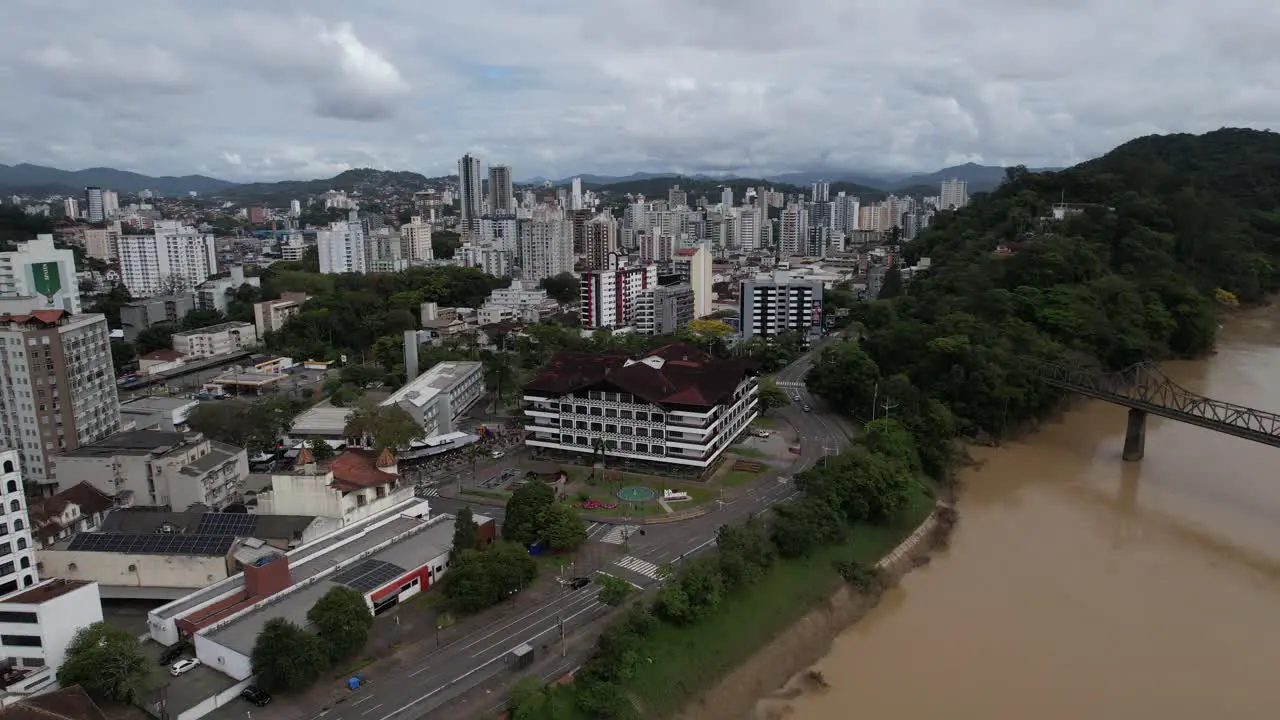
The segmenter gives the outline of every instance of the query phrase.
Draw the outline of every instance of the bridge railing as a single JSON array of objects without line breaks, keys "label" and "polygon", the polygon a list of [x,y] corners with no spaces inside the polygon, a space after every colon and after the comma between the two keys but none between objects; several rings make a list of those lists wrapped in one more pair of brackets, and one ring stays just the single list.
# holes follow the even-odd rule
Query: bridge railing
[{"label": "bridge railing", "polygon": [[1043,367],[1041,377],[1047,384],[1082,394],[1127,405],[1143,405],[1173,414],[1180,414],[1199,419],[1203,423],[1218,424],[1250,433],[1255,433],[1280,438],[1280,414],[1229,403],[1204,396],[1182,387],[1150,363],[1140,363],[1120,371],[1109,373],[1083,367],[1063,364],[1048,364]]}]

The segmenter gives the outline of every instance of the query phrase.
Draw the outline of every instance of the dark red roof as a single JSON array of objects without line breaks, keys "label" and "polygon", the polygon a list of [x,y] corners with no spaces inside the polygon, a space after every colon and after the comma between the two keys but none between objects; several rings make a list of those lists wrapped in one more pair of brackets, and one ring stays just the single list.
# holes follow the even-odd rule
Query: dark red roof
[{"label": "dark red roof", "polygon": [[44,324],[55,324],[62,319],[63,315],[67,315],[66,311],[59,309],[52,309],[50,310],[37,310],[25,315],[0,315],[0,322],[10,322],[25,323],[34,321]]},{"label": "dark red roof", "polygon": [[185,357],[182,353],[178,351],[170,349],[160,349],[151,352],[144,355],[140,356],[140,360],[146,360],[169,361],[175,360]]},{"label": "dark red roof", "polygon": [[106,716],[79,685],[69,687],[25,698],[0,710],[0,720],[105,720]]},{"label": "dark red roof", "polygon": [[46,540],[53,540],[64,527],[60,517],[69,504],[76,504],[80,509],[81,517],[90,517],[97,513],[108,511],[115,504],[111,497],[87,482],[81,482],[47,498],[31,503],[28,513],[33,529],[33,534]]},{"label": "dark red roof", "polygon": [[[754,366],[744,360],[718,358],[687,344],[675,343],[634,358],[624,353],[614,352],[595,355],[582,353],[560,353],[555,356],[541,374],[525,386],[525,390],[560,395],[590,388],[625,392],[655,404],[709,408],[719,404],[729,397],[746,376],[754,371]],[[656,368],[642,361],[655,357],[662,360],[661,367]]]},{"label": "dark red roof", "polygon": [[333,473],[334,479],[331,485],[337,489],[350,491],[379,486],[395,482],[399,476],[395,473],[384,472],[377,467],[378,456],[371,451],[358,449],[348,449],[328,463],[328,470]]}]

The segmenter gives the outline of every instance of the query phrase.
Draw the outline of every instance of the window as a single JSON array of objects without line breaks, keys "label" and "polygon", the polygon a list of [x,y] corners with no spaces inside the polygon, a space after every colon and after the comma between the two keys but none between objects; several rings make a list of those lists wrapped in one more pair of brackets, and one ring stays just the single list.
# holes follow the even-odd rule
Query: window
[{"label": "window", "polygon": [[10,512],[16,512],[20,510],[21,506],[20,502],[16,499],[13,499],[10,504]]},{"label": "window", "polygon": [[30,568],[31,562],[29,558],[25,556],[20,559],[20,569],[26,569]]},{"label": "window", "polygon": [[25,538],[18,538],[17,543],[17,550],[23,550],[27,548],[28,544]]},{"label": "window", "polygon": [[7,646],[16,647],[41,647],[41,639],[39,636],[25,635],[0,635],[0,642]]},{"label": "window", "polygon": [[[6,492],[17,492],[17,482],[13,480],[8,480],[6,488]],[[9,473],[14,471],[12,461],[5,461],[4,466],[4,472]]]},{"label": "window", "polygon": [[17,623],[38,624],[38,618],[37,613],[12,611],[0,611],[0,622],[11,623]]}]

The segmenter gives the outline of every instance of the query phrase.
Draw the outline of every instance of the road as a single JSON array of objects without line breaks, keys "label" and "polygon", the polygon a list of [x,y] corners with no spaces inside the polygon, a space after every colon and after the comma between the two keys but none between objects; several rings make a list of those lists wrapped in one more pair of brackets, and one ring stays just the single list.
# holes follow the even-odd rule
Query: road
[{"label": "road", "polygon": [[[518,677],[511,667],[510,651],[527,642],[535,647],[535,655],[563,672],[573,667],[571,659],[560,664],[562,622],[566,644],[584,656],[604,623],[598,622],[613,610],[597,600],[598,587],[593,585],[577,591],[552,587],[530,605],[512,612],[438,651],[420,639],[413,648],[417,657],[373,675],[376,679],[345,702],[327,709],[272,708],[254,712],[264,719],[385,720],[425,717],[470,717],[500,701],[504,686]],[[716,529],[722,525],[740,522],[796,495],[789,475],[748,489],[732,501],[723,502],[705,516],[677,523],[639,526],[590,525],[588,549],[580,554],[577,575],[598,571],[621,577],[643,590],[657,584],[662,565],[678,563],[714,547]],[[797,430],[801,450],[787,472],[795,474],[838,452],[848,440],[835,421],[824,413],[825,408],[803,388],[803,376],[813,364],[814,349],[777,374],[774,380],[790,397],[799,396],[800,400],[779,411]],[[436,497],[430,499],[439,512],[456,512],[465,502]],[[501,517],[501,509],[475,505],[475,512]]]}]

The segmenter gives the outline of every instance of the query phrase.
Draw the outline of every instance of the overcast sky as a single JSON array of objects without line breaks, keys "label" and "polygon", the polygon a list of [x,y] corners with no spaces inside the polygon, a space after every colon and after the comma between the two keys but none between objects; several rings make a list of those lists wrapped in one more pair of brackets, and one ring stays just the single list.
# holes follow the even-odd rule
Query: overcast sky
[{"label": "overcast sky", "polygon": [[1133,137],[1156,132],[1203,131],[1227,125],[1280,128],[1280,3],[1251,0],[969,0],[965,2],[816,0],[790,5],[772,0],[481,0],[477,2],[390,0],[3,0],[0,15],[0,163],[29,162],[71,169],[103,165],[153,174],[201,173],[236,180],[327,177],[350,167],[372,166],[441,175],[456,171],[456,157],[470,150],[489,162],[512,164],[516,178],[645,171],[730,171],[752,176],[798,170],[927,171],[958,163],[1065,165],[1091,157]]}]

